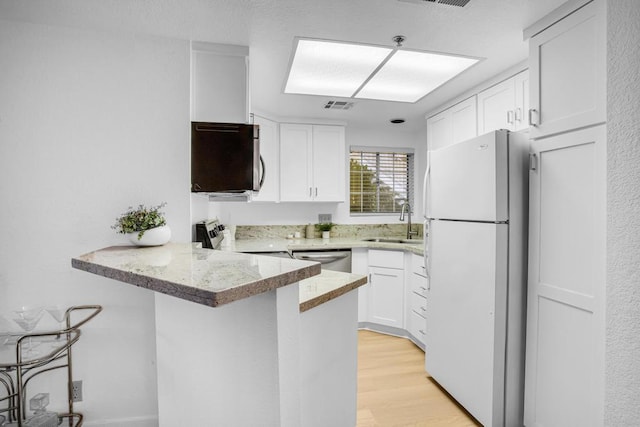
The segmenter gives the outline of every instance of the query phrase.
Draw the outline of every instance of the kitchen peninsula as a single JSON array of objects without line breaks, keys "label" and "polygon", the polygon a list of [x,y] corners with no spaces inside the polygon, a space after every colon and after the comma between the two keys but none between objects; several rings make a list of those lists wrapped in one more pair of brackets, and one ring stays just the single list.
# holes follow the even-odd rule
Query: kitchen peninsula
[{"label": "kitchen peninsula", "polygon": [[312,277],[320,273],[320,264],[296,260],[204,249],[190,243],[171,243],[164,246],[145,248],[122,246],[106,248],[73,258],[72,267],[154,291],[155,303],[159,425],[242,425],[287,426],[356,425],[357,325],[357,293],[350,291],[366,283],[366,277],[349,274]]}]

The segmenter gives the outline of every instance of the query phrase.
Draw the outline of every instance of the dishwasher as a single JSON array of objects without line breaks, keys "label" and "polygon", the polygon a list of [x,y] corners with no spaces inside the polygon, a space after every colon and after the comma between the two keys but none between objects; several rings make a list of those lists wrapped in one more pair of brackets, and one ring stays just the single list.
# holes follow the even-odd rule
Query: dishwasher
[{"label": "dishwasher", "polygon": [[301,260],[319,262],[323,270],[328,270],[344,272],[351,272],[351,250],[345,250],[342,249],[338,250],[318,250],[292,251],[293,258]]}]

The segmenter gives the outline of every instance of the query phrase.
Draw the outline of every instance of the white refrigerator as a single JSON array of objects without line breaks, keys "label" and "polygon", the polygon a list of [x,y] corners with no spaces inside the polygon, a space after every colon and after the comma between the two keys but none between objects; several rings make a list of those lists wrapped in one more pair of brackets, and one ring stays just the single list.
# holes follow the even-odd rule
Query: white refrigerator
[{"label": "white refrigerator", "polygon": [[523,396],[526,288],[528,172],[528,143],[522,135],[501,130],[430,152],[424,186],[424,210],[426,238],[425,264],[429,278],[426,320],[425,365],[427,372],[474,417],[485,426],[515,427],[523,425]]}]

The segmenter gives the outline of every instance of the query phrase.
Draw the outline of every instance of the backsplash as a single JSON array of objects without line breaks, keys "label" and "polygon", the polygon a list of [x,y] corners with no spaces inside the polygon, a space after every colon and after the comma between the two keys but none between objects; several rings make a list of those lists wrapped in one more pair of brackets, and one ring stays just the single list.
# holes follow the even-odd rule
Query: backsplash
[{"label": "backsplash", "polygon": [[[352,238],[395,237],[404,238],[408,229],[406,224],[336,224],[331,231],[331,237],[336,238]],[[321,238],[321,233],[314,228],[314,235],[310,237],[305,235],[307,224],[300,225],[238,225],[236,228],[236,239],[253,239],[276,238],[285,238],[289,235],[293,235],[298,231],[303,238]],[[420,222],[412,225],[412,230],[419,232],[417,238],[422,238],[423,234],[423,226]]]}]

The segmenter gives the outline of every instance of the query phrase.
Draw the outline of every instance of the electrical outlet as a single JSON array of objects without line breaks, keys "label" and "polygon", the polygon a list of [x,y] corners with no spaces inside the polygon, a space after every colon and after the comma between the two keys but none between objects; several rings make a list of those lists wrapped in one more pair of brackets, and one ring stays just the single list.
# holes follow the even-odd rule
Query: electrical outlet
[{"label": "electrical outlet", "polygon": [[330,223],[332,220],[332,215],[330,214],[319,214],[318,217],[318,222],[321,223]]},{"label": "electrical outlet", "polygon": [[83,393],[82,382],[83,381],[79,380],[77,381],[73,381],[72,384],[72,401],[75,402],[81,402],[83,399]]}]

